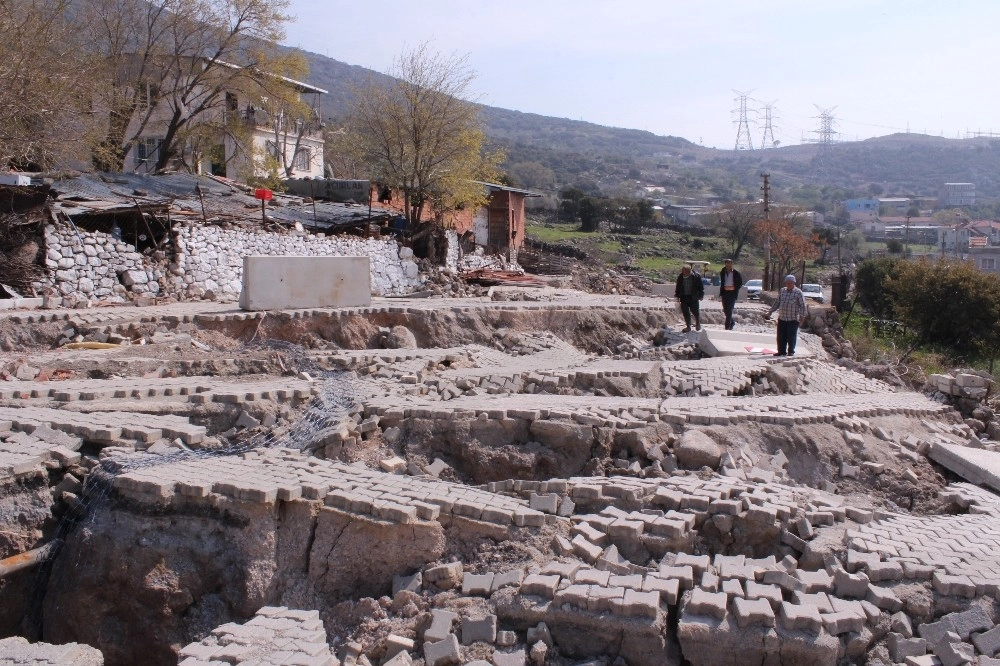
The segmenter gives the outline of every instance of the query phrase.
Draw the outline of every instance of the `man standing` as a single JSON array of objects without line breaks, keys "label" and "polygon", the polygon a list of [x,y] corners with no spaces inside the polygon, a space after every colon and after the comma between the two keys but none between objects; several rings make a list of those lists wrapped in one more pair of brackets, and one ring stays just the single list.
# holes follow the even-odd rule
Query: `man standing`
[{"label": "man standing", "polygon": [[739,271],[734,269],[732,259],[726,258],[725,265],[720,275],[720,296],[725,317],[725,329],[730,330],[734,329],[733,313],[740,289],[743,284],[743,279]]},{"label": "man standing", "polygon": [[676,281],[675,296],[679,301],[686,326],[682,331],[686,333],[691,331],[691,317],[693,313],[697,330],[701,331],[699,304],[704,295],[704,286],[700,275],[693,272],[689,266],[683,266],[682,270]]},{"label": "man standing", "polygon": [[780,312],[777,324],[777,340],[778,350],[776,356],[794,355],[799,325],[803,323],[807,313],[807,309],[802,291],[796,287],[796,276],[789,274],[784,279],[785,288],[779,291],[778,299],[766,316],[768,320],[775,311]]}]

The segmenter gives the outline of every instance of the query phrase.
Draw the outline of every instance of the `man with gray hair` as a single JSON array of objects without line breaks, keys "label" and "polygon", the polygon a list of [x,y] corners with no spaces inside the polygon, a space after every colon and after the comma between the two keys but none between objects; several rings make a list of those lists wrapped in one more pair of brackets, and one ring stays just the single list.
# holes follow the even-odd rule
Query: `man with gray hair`
[{"label": "man with gray hair", "polygon": [[775,356],[794,355],[799,326],[803,323],[807,314],[807,308],[802,291],[796,287],[796,279],[794,275],[788,274],[784,280],[785,288],[779,291],[778,298],[765,318],[769,319],[775,311],[779,312],[777,327],[777,342],[778,350]]}]

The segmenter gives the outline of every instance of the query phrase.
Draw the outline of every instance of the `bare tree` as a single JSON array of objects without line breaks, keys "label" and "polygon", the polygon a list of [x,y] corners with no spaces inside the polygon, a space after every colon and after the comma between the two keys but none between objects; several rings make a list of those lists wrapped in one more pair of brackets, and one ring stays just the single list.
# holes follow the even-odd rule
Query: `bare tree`
[{"label": "bare tree", "polygon": [[754,238],[755,226],[762,218],[760,205],[756,203],[734,203],[727,206],[720,212],[717,230],[719,234],[730,242],[731,250],[731,257],[734,261],[738,260],[744,246]]},{"label": "bare tree", "polygon": [[397,57],[391,79],[369,79],[367,83],[355,89],[348,130],[353,148],[362,162],[368,165],[375,180],[403,192],[407,221],[419,221],[426,205],[430,204],[438,214],[465,205],[475,205],[485,201],[485,192],[474,181],[495,180],[502,154],[486,149],[479,106],[466,98],[474,76],[464,57],[446,57],[430,51],[426,43]]},{"label": "bare tree", "polygon": [[[313,151],[306,138],[313,135],[321,135],[322,127],[316,90],[296,80],[303,78],[308,69],[308,64],[300,52],[285,55],[280,62],[272,63],[272,69],[265,75],[258,77],[251,97],[253,104],[262,113],[262,122],[266,123],[270,136],[266,153],[263,157],[272,160],[281,177],[292,178],[296,171],[308,170],[323,163],[322,150]],[[307,95],[315,101],[310,102]]]},{"label": "bare tree", "polygon": [[39,169],[70,165],[76,160],[85,158],[91,126],[89,85],[92,75],[78,32],[68,19],[69,0],[0,0],[0,103],[0,168],[13,167]]},{"label": "bare tree", "polygon": [[153,169],[162,170],[183,154],[186,141],[208,123],[224,124],[226,94],[245,88],[258,71],[267,71],[272,45],[282,38],[288,0],[83,0],[91,44],[95,45],[106,83],[97,93],[98,111],[106,116],[106,131],[94,154],[94,165],[106,170],[123,171],[125,159],[148,129],[159,127]]}]

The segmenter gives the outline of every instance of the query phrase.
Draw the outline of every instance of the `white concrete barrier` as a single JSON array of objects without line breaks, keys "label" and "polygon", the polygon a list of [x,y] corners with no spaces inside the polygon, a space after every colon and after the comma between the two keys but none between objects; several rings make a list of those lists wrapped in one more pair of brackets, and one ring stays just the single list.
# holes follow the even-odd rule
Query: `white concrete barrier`
[{"label": "white concrete barrier", "polygon": [[292,309],[326,307],[357,307],[371,305],[370,257],[298,256],[246,256],[243,261],[242,284],[239,305],[244,310]]},{"label": "white concrete barrier", "polygon": [[[759,333],[740,331],[730,331],[706,328],[702,330],[698,341],[699,347],[706,355],[714,357],[719,356],[750,355],[773,355],[777,349],[775,333]],[[810,357],[814,356],[813,352],[802,346],[797,346],[796,357]]]}]

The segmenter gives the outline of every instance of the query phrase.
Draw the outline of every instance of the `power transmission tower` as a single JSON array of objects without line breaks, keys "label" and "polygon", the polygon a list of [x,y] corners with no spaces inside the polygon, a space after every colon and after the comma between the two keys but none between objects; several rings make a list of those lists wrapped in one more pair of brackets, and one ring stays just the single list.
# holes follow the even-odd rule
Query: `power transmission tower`
[{"label": "power transmission tower", "polygon": [[836,142],[835,136],[839,133],[835,130],[836,118],[833,112],[837,107],[832,107],[825,109],[815,105],[820,115],[816,117],[819,121],[819,129],[811,132],[817,135],[816,139],[806,140],[810,143],[817,143],[823,146],[828,146]]},{"label": "power transmission tower", "polygon": [[777,142],[774,137],[774,128],[773,124],[774,116],[774,106],[776,100],[768,103],[764,103],[763,111],[764,117],[764,128],[761,143],[761,149],[764,149],[777,146]]},{"label": "power transmission tower", "polygon": [[747,102],[749,95],[752,91],[742,92],[734,90],[737,95],[738,108],[734,111],[738,113],[738,119],[736,122],[738,128],[735,146],[735,150],[753,150],[753,144],[750,133],[747,110]]}]

